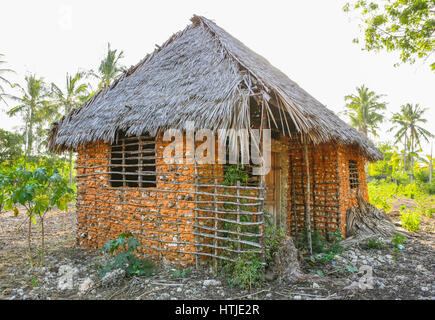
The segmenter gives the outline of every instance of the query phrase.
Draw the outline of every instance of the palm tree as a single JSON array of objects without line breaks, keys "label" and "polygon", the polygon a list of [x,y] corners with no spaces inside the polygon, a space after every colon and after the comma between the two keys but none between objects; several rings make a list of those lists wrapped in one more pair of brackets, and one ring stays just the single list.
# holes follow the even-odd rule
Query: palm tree
[{"label": "palm tree", "polygon": [[45,120],[53,113],[48,99],[49,95],[48,91],[42,78],[38,78],[34,75],[29,75],[25,77],[26,85],[26,89],[24,89],[20,86],[17,85],[22,92],[22,97],[12,97],[14,100],[19,102],[19,104],[8,111],[7,113],[10,117],[20,112],[23,116],[25,125],[25,162],[30,155],[32,154],[35,135],[34,136],[35,125],[42,125]]},{"label": "palm tree", "polygon": [[[6,94],[3,86],[6,84],[12,87],[12,85],[10,81],[6,79],[3,75],[6,73],[13,73],[14,71],[10,69],[0,68],[0,101],[2,101],[6,103],[7,104],[6,100],[4,98],[9,96],[11,95]],[[7,63],[5,62],[7,61],[0,60],[0,65]],[[0,54],[0,58],[5,56],[2,54]]]},{"label": "palm tree", "polygon": [[403,152],[403,159],[402,164],[403,172],[407,172],[407,161],[406,163],[407,157],[407,152],[409,148],[408,124],[406,120],[401,114],[396,113],[394,113],[391,119],[392,124],[393,122],[393,127],[390,128],[389,131],[397,130],[394,136],[395,138],[395,143],[402,142],[403,142],[404,147]]},{"label": "palm tree", "polygon": [[411,182],[413,178],[414,157],[416,153],[415,150],[416,146],[421,148],[421,139],[425,139],[428,143],[430,138],[435,136],[430,132],[419,125],[421,123],[425,123],[428,121],[422,117],[423,115],[429,108],[422,108],[417,104],[413,105],[408,102],[406,105],[402,105],[399,113],[394,113],[391,120],[394,125],[389,131],[396,130],[395,137],[397,143],[403,139],[404,139],[404,163],[406,158],[406,152],[409,152],[411,173]]},{"label": "palm tree", "polygon": [[119,64],[119,60],[123,57],[123,51],[121,51],[117,55],[117,49],[111,50],[109,42],[108,45],[108,49],[106,57],[101,60],[98,70],[98,74],[93,75],[100,79],[99,88],[104,88],[108,86],[111,82],[123,73],[126,69],[125,67]]},{"label": "palm tree", "polygon": [[378,128],[378,124],[382,122],[384,118],[383,114],[378,111],[386,109],[386,102],[379,102],[379,99],[384,95],[376,95],[375,92],[371,91],[363,85],[356,88],[357,94],[353,94],[345,96],[345,101],[348,102],[345,107],[346,108],[344,112],[351,120],[351,125],[366,136],[370,133],[377,137],[376,129]]},{"label": "palm tree", "polygon": [[[51,86],[57,109],[62,108],[62,114],[65,115],[75,108],[79,106],[87,100],[89,96],[89,84],[83,82],[84,78],[84,72],[78,72],[73,76],[67,73],[66,78],[66,91],[64,92],[57,86],[53,82]],[[69,152],[69,169],[70,175],[69,180],[72,185],[72,152]]]}]

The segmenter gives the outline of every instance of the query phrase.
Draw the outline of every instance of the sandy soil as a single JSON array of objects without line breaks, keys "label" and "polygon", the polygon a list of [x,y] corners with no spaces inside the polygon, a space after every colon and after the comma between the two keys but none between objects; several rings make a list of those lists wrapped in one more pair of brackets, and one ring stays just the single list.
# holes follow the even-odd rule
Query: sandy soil
[{"label": "sandy soil", "polygon": [[[408,237],[404,244],[406,250],[401,250],[395,259],[391,239],[379,239],[384,243],[384,247],[378,250],[365,248],[364,243],[354,243],[346,245],[347,249],[330,263],[301,264],[307,275],[307,279],[296,282],[278,281],[270,272],[262,287],[244,290],[230,286],[224,277],[205,270],[191,270],[181,277],[177,277],[173,269],[166,267],[156,268],[154,276],[128,278],[114,274],[112,278],[103,283],[98,277],[98,271],[104,260],[99,254],[75,247],[76,218],[74,213],[67,214],[54,211],[49,213],[46,222],[46,250],[45,267],[30,266],[27,250],[27,222],[23,211],[16,219],[11,212],[0,214],[0,299],[207,299],[385,299],[435,299],[435,247],[434,218],[425,218],[422,223],[422,230],[417,233],[407,233]],[[33,225],[32,233],[33,259],[38,260],[37,254],[40,247],[40,229]],[[397,209],[405,202],[409,205],[413,204],[411,199],[399,199],[393,206],[393,211],[389,214],[398,222]],[[62,286],[69,271],[71,276],[71,285]],[[367,268],[371,268],[372,280],[366,282]]]}]

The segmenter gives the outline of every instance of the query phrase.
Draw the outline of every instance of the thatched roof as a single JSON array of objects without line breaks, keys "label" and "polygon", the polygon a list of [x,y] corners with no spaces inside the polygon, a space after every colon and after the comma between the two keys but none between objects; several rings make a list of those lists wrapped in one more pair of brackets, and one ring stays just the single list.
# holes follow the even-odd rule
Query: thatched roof
[{"label": "thatched roof", "polygon": [[[50,148],[55,151],[74,150],[78,145],[99,140],[110,142],[114,140],[117,130],[123,130],[128,135],[154,134],[168,128],[184,128],[186,121],[195,121],[195,127],[213,129],[250,128],[250,105],[253,98],[267,115],[269,124],[280,123],[291,132],[301,134],[315,143],[334,141],[340,144],[357,146],[369,160],[377,160],[382,158],[382,154],[367,138],[345,123],[329,110],[261,56],[251,50],[213,22],[203,17],[195,16],[191,19],[193,23],[174,35],[160,47],[128,71],[108,87],[102,90],[80,107],[53,124],[50,137]],[[272,107],[279,109],[280,119],[274,119]]]}]

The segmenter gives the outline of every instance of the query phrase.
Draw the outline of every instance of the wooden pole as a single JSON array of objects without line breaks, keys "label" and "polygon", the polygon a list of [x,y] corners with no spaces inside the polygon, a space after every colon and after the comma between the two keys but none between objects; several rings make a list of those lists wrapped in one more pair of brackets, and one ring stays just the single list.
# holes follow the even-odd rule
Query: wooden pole
[{"label": "wooden pole", "polygon": [[[198,200],[198,182],[199,184],[198,176],[197,163],[195,159],[194,163],[195,181],[195,192],[194,199],[196,203]],[[198,221],[197,217],[198,215],[198,211],[194,209],[194,227],[195,233],[198,233],[199,229],[198,228]],[[195,248],[197,254],[199,250],[199,239],[197,235],[195,235]],[[198,256],[199,255],[195,254],[195,268],[198,269],[199,267],[199,261]],[[195,202],[195,209],[197,209],[197,205]]]},{"label": "wooden pole", "polygon": [[[259,229],[261,235],[260,239],[261,251],[262,252],[261,257],[261,262],[265,263],[265,258],[266,256],[264,240],[265,236],[264,219],[264,206],[265,200],[263,200],[260,205],[259,210],[261,213],[259,216],[259,220],[260,224]],[[264,190],[264,185],[265,187],[263,180],[260,180],[260,182],[259,197],[264,198],[265,195]]]},{"label": "wooden pole", "polygon": [[306,178],[305,199],[305,213],[307,229],[307,238],[309,250],[311,255],[312,255],[312,248],[311,227],[310,206],[310,179],[308,149],[307,143],[308,142],[304,141],[304,155],[306,171]]},{"label": "wooden pole", "polygon": [[238,198],[240,195],[240,188],[239,190],[240,185],[240,181],[238,179],[237,181],[237,209],[236,207],[237,213],[237,221],[238,245],[237,243],[238,251],[238,258],[240,259],[241,242],[240,241],[241,239],[240,234],[241,230],[240,219],[240,199]]},{"label": "wooden pole", "polygon": [[[214,230],[214,254],[213,261],[214,271],[217,272],[217,261],[216,256],[218,256],[217,248],[218,244],[217,236],[218,236],[217,232],[218,228],[218,215],[219,214],[215,213],[214,228],[215,232]],[[214,194],[213,198],[214,208],[216,212],[217,210],[217,196],[216,198],[217,190],[217,178],[214,178]]]}]

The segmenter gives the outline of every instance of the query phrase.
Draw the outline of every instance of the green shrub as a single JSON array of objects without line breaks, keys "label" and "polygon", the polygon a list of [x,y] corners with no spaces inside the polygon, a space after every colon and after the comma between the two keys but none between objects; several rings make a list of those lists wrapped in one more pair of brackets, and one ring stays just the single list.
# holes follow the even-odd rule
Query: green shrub
[{"label": "green shrub", "polygon": [[250,289],[250,291],[252,287],[257,287],[261,285],[264,279],[265,267],[261,262],[258,254],[253,253],[249,254],[244,254],[241,258],[237,260],[232,268],[231,272],[232,276],[230,283],[244,289]]},{"label": "green shrub", "polygon": [[282,241],[285,234],[283,228],[277,227],[273,224],[271,217],[266,211],[264,217],[265,226],[264,229],[265,238],[264,236],[265,254],[265,259],[266,265],[270,266],[274,266],[276,256],[280,254]]},{"label": "green shrub", "polygon": [[426,185],[426,191],[431,195],[435,195],[435,177],[434,180],[429,184],[428,182]]},{"label": "green shrub", "polygon": [[371,203],[379,209],[383,209],[386,213],[391,210],[391,203],[393,199],[392,196],[396,193],[397,185],[393,183],[387,183],[384,181],[378,181],[376,180],[368,183],[368,187],[369,199]]},{"label": "green shrub", "polygon": [[131,233],[125,233],[120,235],[115,239],[107,242],[101,250],[103,254],[109,254],[114,256],[113,262],[107,263],[102,269],[99,274],[99,278],[103,278],[107,273],[117,269],[124,269],[127,277],[135,275],[140,276],[150,276],[154,267],[149,261],[137,258],[135,254],[140,246],[138,240],[133,237]]},{"label": "green shrub", "polygon": [[406,229],[413,232],[418,231],[420,228],[421,217],[418,211],[402,210],[404,211],[401,211],[400,219],[402,223],[402,226]]},{"label": "green shrub", "polygon": [[414,199],[418,201],[427,197],[427,186],[422,183],[414,181],[414,182],[406,184],[400,184],[398,185],[392,182],[387,182],[383,180],[378,181],[376,180],[369,183],[368,184],[369,199],[371,203],[379,209],[383,209],[387,212],[391,210],[391,203],[395,200],[395,196],[400,197],[404,197]]},{"label": "green shrub", "polygon": [[372,249],[379,250],[384,248],[384,244],[382,242],[375,238],[369,238],[366,240],[365,247],[367,249]]},{"label": "green shrub", "polygon": [[185,269],[183,270],[173,270],[173,272],[172,273],[175,278],[182,278],[191,273],[191,270],[189,269]]},{"label": "green shrub", "polygon": [[[326,240],[322,233],[318,230],[314,230],[311,235],[313,254],[315,255],[307,257],[307,261],[310,263],[314,263],[318,262],[323,263],[328,263],[332,261],[336,255],[344,251],[344,249],[341,243],[343,237],[340,230],[338,229],[334,232],[327,232],[328,240]],[[307,232],[305,231],[302,238],[298,244],[298,248],[301,248],[308,252],[309,252],[307,241]]]},{"label": "green shrub", "polygon": [[434,216],[435,212],[435,200],[428,197],[425,198],[419,199],[418,203],[417,201],[416,211],[419,212],[420,216],[423,215],[430,218]]}]

